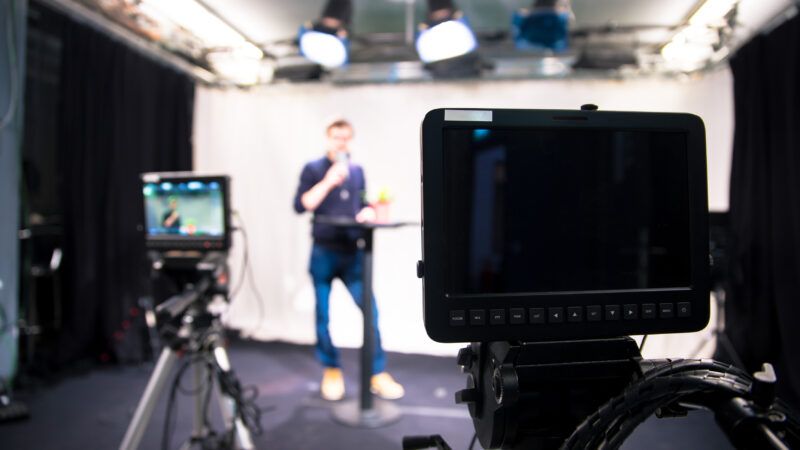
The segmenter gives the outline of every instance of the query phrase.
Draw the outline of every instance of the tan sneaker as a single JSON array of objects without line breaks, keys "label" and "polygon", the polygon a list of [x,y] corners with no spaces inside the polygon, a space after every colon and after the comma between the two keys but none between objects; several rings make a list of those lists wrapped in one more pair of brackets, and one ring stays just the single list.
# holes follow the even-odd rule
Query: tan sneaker
[{"label": "tan sneaker", "polygon": [[323,377],[321,382],[320,389],[321,397],[326,400],[331,401],[337,401],[343,399],[345,392],[345,387],[343,375],[341,369],[337,368],[324,368]]},{"label": "tan sneaker", "polygon": [[371,382],[371,389],[372,393],[386,400],[394,400],[402,398],[405,392],[403,386],[394,380],[392,376],[387,372],[382,372],[373,376]]}]

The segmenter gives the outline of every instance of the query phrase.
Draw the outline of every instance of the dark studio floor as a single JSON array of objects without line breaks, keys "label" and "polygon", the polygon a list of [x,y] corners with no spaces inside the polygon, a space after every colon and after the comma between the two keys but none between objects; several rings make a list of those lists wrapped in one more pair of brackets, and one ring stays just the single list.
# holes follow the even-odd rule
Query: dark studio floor
[{"label": "dark studio floor", "polygon": [[[454,449],[467,449],[473,431],[466,408],[454,405],[452,393],[463,386],[464,378],[456,367],[454,359],[419,355],[389,354],[390,371],[406,386],[407,396],[397,403],[403,411],[403,418],[393,425],[371,430],[358,430],[331,421],[329,407],[317,394],[320,369],[309,347],[279,343],[264,343],[233,341],[230,350],[232,364],[243,384],[256,384],[261,392],[257,404],[268,409],[263,416],[264,434],[255,437],[258,449],[400,449],[403,435],[441,434]],[[153,365],[147,364],[137,367],[99,368],[81,375],[67,377],[55,384],[29,392],[18,392],[18,399],[28,403],[33,417],[27,421],[0,425],[0,449],[113,449],[118,447],[137,402],[143,391]],[[710,413],[693,413],[687,419],[650,419],[637,430],[623,448],[632,449],[698,449],[731,448],[726,439],[717,428]],[[178,448],[191,431],[193,411],[189,397],[179,396],[178,413],[172,448]],[[140,448],[160,449],[167,393],[158,405]],[[343,350],[349,399],[357,396],[358,354],[357,350]],[[211,412],[218,413],[215,405]]]}]

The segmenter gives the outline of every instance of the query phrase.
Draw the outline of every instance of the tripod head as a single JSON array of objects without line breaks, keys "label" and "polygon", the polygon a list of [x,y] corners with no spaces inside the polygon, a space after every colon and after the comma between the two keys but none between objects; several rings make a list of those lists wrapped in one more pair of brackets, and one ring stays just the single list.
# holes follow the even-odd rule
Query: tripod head
[{"label": "tripod head", "polygon": [[159,322],[173,320],[180,315],[191,305],[197,301],[207,301],[216,294],[227,294],[228,275],[227,260],[227,255],[220,252],[211,252],[198,259],[194,259],[190,261],[182,260],[178,266],[183,268],[188,280],[194,279],[195,281],[186,281],[183,292],[168,299],[157,307],[156,311]]},{"label": "tripod head", "polygon": [[[175,281],[178,286],[182,286],[181,292],[169,298],[155,308],[159,331],[167,344],[173,347],[181,344],[182,337],[181,328],[187,324],[196,329],[209,326],[215,316],[208,311],[208,305],[216,295],[221,295],[227,300],[229,276],[226,252],[173,252],[157,253],[151,255],[154,269]],[[191,320],[185,317],[191,314]]]},{"label": "tripod head", "polygon": [[459,352],[458,363],[467,376],[467,388],[455,393],[456,402],[468,405],[478,439],[484,448],[513,448],[542,449],[559,447],[581,421],[632,381],[641,377],[641,357],[636,344],[630,337],[600,340],[523,343],[496,342],[486,343],[473,343]]}]

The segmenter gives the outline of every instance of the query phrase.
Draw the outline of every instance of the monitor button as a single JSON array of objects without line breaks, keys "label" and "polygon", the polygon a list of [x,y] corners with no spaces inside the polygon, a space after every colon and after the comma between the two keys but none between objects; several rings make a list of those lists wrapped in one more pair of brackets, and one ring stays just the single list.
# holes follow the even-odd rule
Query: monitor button
[{"label": "monitor button", "polygon": [[645,303],[647,304],[642,304],[642,310],[641,317],[644,319],[652,319],[656,317],[656,305],[652,303]]},{"label": "monitor button", "polygon": [[553,307],[548,309],[548,323],[564,323],[564,307]]},{"label": "monitor button", "polygon": [[469,319],[470,325],[477,326],[486,325],[486,317],[485,310],[481,309],[474,309],[469,311]]},{"label": "monitor button", "polygon": [[506,314],[505,309],[492,309],[490,312],[490,325],[504,325],[506,322]]},{"label": "monitor button", "polygon": [[664,319],[673,318],[675,313],[674,310],[673,303],[659,303],[659,314],[660,318]]},{"label": "monitor button", "polygon": [[689,317],[691,314],[691,303],[687,302],[682,302],[677,304],[677,316],[682,318],[683,317]]},{"label": "monitor button", "polygon": [[509,321],[512,324],[525,324],[525,308],[510,308]]},{"label": "monitor button", "polygon": [[605,310],[605,319],[612,321],[619,320],[620,316],[620,305],[606,305]]},{"label": "monitor button", "polygon": [[598,321],[602,320],[602,311],[600,305],[591,305],[586,307],[586,312],[587,320],[591,322],[592,321]]},{"label": "monitor button", "polygon": [[541,324],[545,323],[545,315],[544,308],[529,308],[529,322],[532,324]]},{"label": "monitor button", "polygon": [[623,306],[623,318],[627,320],[633,320],[638,318],[638,305],[634,304],[627,304]]},{"label": "monitor button", "polygon": [[464,310],[450,310],[450,326],[462,326],[466,324],[466,316]]},{"label": "monitor button", "polygon": [[583,319],[583,308],[580,306],[572,306],[567,308],[567,320],[570,322],[581,322]]}]

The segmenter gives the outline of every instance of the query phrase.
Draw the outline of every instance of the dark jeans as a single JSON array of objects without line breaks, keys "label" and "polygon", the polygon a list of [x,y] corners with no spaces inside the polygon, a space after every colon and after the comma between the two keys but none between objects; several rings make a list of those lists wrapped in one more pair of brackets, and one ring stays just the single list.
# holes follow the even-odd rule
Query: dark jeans
[{"label": "dark jeans", "polygon": [[[329,331],[329,298],[333,279],[338,277],[342,280],[358,306],[363,310],[362,294],[363,290],[363,268],[364,252],[360,250],[352,252],[332,250],[319,245],[313,244],[310,266],[310,271],[314,284],[316,299],[316,332],[317,336],[316,355],[325,367],[340,367],[339,352],[333,344]],[[374,295],[372,300],[373,308],[374,351],[373,360],[373,374],[385,371],[386,359],[385,354],[382,348],[378,326],[378,313]]]}]

